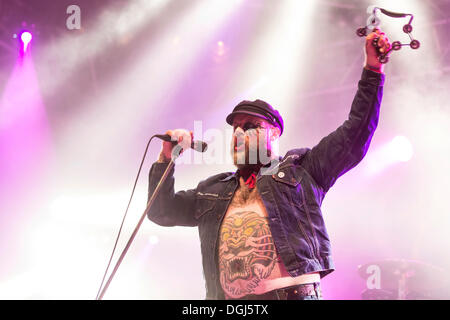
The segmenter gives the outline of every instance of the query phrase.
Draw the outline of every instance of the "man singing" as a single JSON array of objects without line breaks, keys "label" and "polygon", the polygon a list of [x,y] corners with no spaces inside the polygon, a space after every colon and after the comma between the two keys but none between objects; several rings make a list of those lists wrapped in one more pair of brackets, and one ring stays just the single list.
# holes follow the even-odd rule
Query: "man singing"
[{"label": "man singing", "polygon": [[[174,193],[174,179],[172,170],[148,214],[150,220],[162,226],[197,226],[199,230],[203,266],[208,299],[233,299],[262,300],[266,299],[291,300],[321,299],[320,279],[334,270],[330,244],[320,207],[325,195],[339,177],[359,163],[365,155],[377,125],[384,81],[383,65],[376,59],[380,52],[388,52],[390,47],[389,41],[380,30],[376,29],[366,37],[365,63],[348,119],[335,131],[324,138],[313,148],[291,149],[283,158],[274,153],[273,144],[283,134],[284,124],[280,113],[264,101],[241,101],[225,119],[234,129],[231,145],[231,154],[238,171],[234,173],[221,173],[200,182],[195,189]],[[153,164],[149,176],[149,196],[153,193],[171,158],[174,144],[164,141],[158,162]],[[172,139],[183,145],[190,145],[192,135],[187,129],[167,130]],[[379,53],[372,43],[374,38],[378,38]]]}]

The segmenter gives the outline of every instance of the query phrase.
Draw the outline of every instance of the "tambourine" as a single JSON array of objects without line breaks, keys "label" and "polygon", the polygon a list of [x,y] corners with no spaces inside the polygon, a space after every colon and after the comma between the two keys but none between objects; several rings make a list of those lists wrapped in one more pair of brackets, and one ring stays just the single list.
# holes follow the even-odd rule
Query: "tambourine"
[{"label": "tambourine", "polygon": [[367,20],[366,26],[357,29],[356,34],[360,37],[364,37],[372,30],[380,25],[380,19],[377,15],[377,12],[380,11],[387,16],[395,18],[399,18],[410,17],[409,22],[403,26],[403,31],[408,35],[410,39],[410,43],[401,43],[400,41],[396,41],[392,42],[391,47],[388,51],[384,52],[380,52],[381,47],[378,46],[378,42],[379,38],[374,38],[372,42],[373,46],[377,48],[379,62],[384,64],[389,61],[388,53],[393,50],[396,51],[400,50],[402,46],[409,46],[413,49],[418,49],[420,46],[420,42],[412,37],[411,33],[413,29],[412,24],[413,16],[412,14],[391,12],[385,9],[373,6],[368,6],[367,13],[371,14]]}]

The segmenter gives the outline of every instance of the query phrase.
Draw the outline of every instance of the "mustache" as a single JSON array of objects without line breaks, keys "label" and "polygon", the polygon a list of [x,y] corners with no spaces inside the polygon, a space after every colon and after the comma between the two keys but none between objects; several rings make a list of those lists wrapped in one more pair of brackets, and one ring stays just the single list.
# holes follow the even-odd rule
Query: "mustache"
[{"label": "mustache", "polygon": [[240,166],[244,165],[265,164],[269,162],[272,155],[272,151],[268,141],[265,135],[251,134],[245,134],[244,133],[233,135],[231,147],[231,155],[233,159],[234,164]]},{"label": "mustache", "polygon": [[265,137],[263,133],[252,129],[253,130],[248,130],[244,132],[240,131],[237,131],[233,133],[233,142],[234,146],[239,146],[245,143],[245,144],[249,144],[254,142],[258,143],[259,141],[263,141],[264,137]]}]

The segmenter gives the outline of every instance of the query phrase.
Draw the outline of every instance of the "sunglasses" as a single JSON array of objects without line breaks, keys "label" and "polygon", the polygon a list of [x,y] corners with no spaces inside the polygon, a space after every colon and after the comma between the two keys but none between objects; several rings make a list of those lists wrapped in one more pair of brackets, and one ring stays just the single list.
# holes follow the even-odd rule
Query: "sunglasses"
[{"label": "sunglasses", "polygon": [[255,129],[267,129],[259,123],[247,122],[242,126],[242,127],[237,125],[233,126],[233,130],[235,131],[238,127],[241,127],[244,132],[248,130]]}]

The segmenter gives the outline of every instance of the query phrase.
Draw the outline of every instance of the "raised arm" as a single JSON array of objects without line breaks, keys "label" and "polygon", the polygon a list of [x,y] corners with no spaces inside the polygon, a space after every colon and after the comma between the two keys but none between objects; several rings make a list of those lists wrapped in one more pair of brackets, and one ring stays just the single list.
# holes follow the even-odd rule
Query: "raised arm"
[{"label": "raised arm", "polygon": [[321,140],[311,151],[307,153],[303,160],[302,165],[311,175],[319,185],[323,188],[325,192],[334,184],[337,178],[355,166],[362,160],[366,153],[373,135],[378,123],[380,105],[382,97],[383,87],[384,75],[365,69],[364,69],[358,85],[358,90],[353,101],[350,113],[348,119],[336,130]]},{"label": "raised arm", "polygon": [[374,37],[379,37],[386,50],[390,46],[389,42],[379,30],[368,35],[366,39],[366,57],[365,66],[362,73],[361,79],[358,84],[358,89],[353,101],[348,119],[336,130],[321,140],[311,151],[307,153],[303,160],[302,165],[322,188],[326,192],[335,183],[336,179],[355,166],[362,160],[368,149],[375,130],[378,124],[380,105],[382,100],[384,79],[383,66],[376,58],[377,53],[372,45],[372,41]]}]

